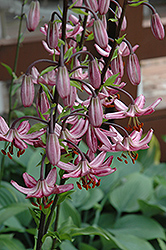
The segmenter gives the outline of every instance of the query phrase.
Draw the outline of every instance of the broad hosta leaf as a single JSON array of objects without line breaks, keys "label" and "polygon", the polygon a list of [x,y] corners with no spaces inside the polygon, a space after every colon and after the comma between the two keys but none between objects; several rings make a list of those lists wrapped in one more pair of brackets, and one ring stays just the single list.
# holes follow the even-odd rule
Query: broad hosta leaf
[{"label": "broad hosta leaf", "polygon": [[79,250],[97,250],[97,249],[89,245],[84,243],[80,243],[79,246]]},{"label": "broad hosta leaf", "polygon": [[159,238],[164,239],[165,239],[165,234],[164,230],[159,223],[152,219],[151,218],[140,215],[136,215],[132,214],[130,215],[126,215],[117,220],[113,227],[108,229],[110,232],[114,234],[118,237],[119,233],[121,236],[122,234],[126,235],[128,234],[136,236],[141,238],[144,239],[150,240]]},{"label": "broad hosta leaf", "polygon": [[153,216],[161,213],[166,212],[166,207],[159,204],[155,204],[151,203],[148,201],[139,200],[138,202],[140,206],[140,208],[144,215],[149,216]]},{"label": "broad hosta leaf", "polygon": [[65,221],[70,217],[72,218],[74,224],[79,227],[81,223],[81,220],[80,215],[76,209],[69,200],[65,200],[61,205],[60,210],[59,221],[59,225]]},{"label": "broad hosta leaf", "polygon": [[0,234],[0,249],[3,250],[25,250],[25,248],[22,243],[18,240],[17,239],[13,239],[13,235],[5,234],[7,235],[2,234],[1,236]]},{"label": "broad hosta leaf", "polygon": [[142,174],[137,173],[133,173],[135,174],[132,174],[126,178],[126,182],[122,185],[113,190],[113,191],[110,195],[110,203],[117,209],[119,213],[124,212],[131,212],[138,211],[139,209],[138,199],[143,199],[143,200],[151,196],[153,190],[152,181],[151,179],[147,177]]},{"label": "broad hosta leaf", "polygon": [[78,250],[78,249],[74,247],[70,241],[67,240],[65,241],[60,245],[60,249],[63,250]]},{"label": "broad hosta leaf", "polygon": [[150,243],[148,241],[144,240],[132,235],[118,235],[118,237],[117,238],[120,243],[125,247],[126,247],[127,250],[144,250],[142,249],[150,250],[154,250],[154,249]]},{"label": "broad hosta leaf", "polygon": [[5,221],[10,217],[14,216],[26,210],[27,210],[28,206],[28,204],[26,203],[17,203],[15,204],[11,204],[7,206],[2,209],[0,209],[0,224],[1,224]]}]

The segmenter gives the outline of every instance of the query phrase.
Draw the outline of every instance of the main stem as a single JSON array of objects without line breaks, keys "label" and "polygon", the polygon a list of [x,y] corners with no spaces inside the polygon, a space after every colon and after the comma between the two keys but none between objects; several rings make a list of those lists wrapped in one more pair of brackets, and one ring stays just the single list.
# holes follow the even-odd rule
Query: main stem
[{"label": "main stem", "polygon": [[[22,23],[24,14],[24,10],[25,0],[24,0],[22,4],[21,11],[19,26],[17,41],[16,53],[15,58],[13,70],[13,73],[16,73],[18,60],[19,52],[21,37]],[[12,92],[14,81],[14,77],[12,77],[12,78],[9,91],[9,108],[8,121],[9,126],[11,121],[12,105]]]}]

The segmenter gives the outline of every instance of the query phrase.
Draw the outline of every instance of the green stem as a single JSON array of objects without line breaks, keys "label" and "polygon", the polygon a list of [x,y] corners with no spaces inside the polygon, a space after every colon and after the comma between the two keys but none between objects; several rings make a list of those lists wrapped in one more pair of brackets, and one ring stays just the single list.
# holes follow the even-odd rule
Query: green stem
[{"label": "green stem", "polygon": [[[22,24],[24,13],[23,14],[24,10],[25,0],[22,3],[21,11],[20,20],[18,33],[17,42],[16,52],[15,59],[14,63],[13,72],[16,73],[18,60],[19,52],[21,38],[21,34]],[[9,108],[8,121],[9,126],[11,121],[12,105],[12,92],[14,81],[14,77],[12,77],[12,78],[9,91]]]},{"label": "green stem", "polygon": [[[58,205],[57,208],[56,213],[56,217],[54,227],[54,232],[56,232],[58,227],[58,222],[60,209],[60,205]],[[57,239],[55,238],[54,237],[52,244],[52,246],[51,250],[55,250],[55,247]]]}]

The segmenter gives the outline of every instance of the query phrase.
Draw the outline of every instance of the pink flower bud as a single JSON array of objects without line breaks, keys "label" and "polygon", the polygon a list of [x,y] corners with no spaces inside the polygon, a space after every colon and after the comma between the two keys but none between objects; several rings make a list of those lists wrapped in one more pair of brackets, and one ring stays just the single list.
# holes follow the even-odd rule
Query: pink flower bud
[{"label": "pink flower bud", "polygon": [[74,103],[76,99],[77,91],[76,87],[72,86],[70,86],[70,94],[65,98],[63,100],[64,105],[69,107],[69,108],[73,107]]},{"label": "pink flower bud", "polygon": [[51,22],[53,21],[49,21],[48,26],[46,39],[48,46],[52,49],[56,48],[58,44],[59,32],[57,24],[55,21]]},{"label": "pink flower bud", "polygon": [[[44,91],[42,90],[43,91],[39,91],[36,101],[36,106],[37,112],[39,117],[41,117],[39,111],[39,109],[42,114],[43,114],[47,112],[50,107],[50,105],[48,101],[47,97]],[[43,115],[46,120],[49,118],[49,114],[45,115]]]},{"label": "pink flower bud", "polygon": [[37,27],[39,23],[40,19],[40,5],[39,1],[32,1],[30,5],[29,14],[28,12],[27,20],[26,24],[27,28],[30,32],[35,30]]},{"label": "pink flower bud", "polygon": [[103,23],[102,22],[100,19],[98,19],[94,21],[93,31],[94,35],[94,39],[97,44],[103,49],[105,49],[108,45],[108,35]]},{"label": "pink flower bud", "polygon": [[61,154],[59,141],[57,135],[54,133],[50,133],[47,135],[46,150],[46,155],[48,159],[53,166],[57,164],[59,162]]},{"label": "pink flower bud", "polygon": [[57,77],[56,78],[56,82],[57,90],[59,94],[62,99],[66,98],[70,93],[70,80],[67,68],[65,67],[67,66],[62,66],[58,67]]},{"label": "pink flower bud", "polygon": [[119,53],[116,58],[114,58],[111,62],[111,69],[113,73],[114,74],[120,73],[119,74],[118,78],[119,77],[122,77],[124,73],[124,69],[122,57]]},{"label": "pink flower bud", "polygon": [[151,29],[154,36],[156,38],[160,40],[163,40],[165,36],[165,33],[163,25],[159,16],[158,13],[154,13],[153,15],[152,13],[151,20]]},{"label": "pink flower bud", "polygon": [[85,6],[90,8],[91,9],[95,12],[99,11],[98,10],[98,5],[97,0],[84,0],[84,2]]},{"label": "pink flower bud", "polygon": [[28,107],[32,105],[34,98],[34,94],[35,92],[34,87],[33,80],[31,75],[24,75],[23,78],[21,89],[21,97],[22,103],[24,107]]},{"label": "pink flower bud", "polygon": [[140,66],[138,58],[135,53],[133,53],[129,55],[127,62],[127,72],[129,79],[133,85],[139,85],[139,84],[141,80],[141,73]]},{"label": "pink flower bud", "polygon": [[110,0],[100,0],[98,1],[99,7],[99,13],[102,15],[107,13],[108,11],[108,9],[110,4]]},{"label": "pink flower bud", "polygon": [[100,127],[102,123],[103,119],[103,111],[102,107],[101,102],[98,96],[94,97],[92,97],[91,100],[88,113],[90,120],[91,125],[94,127]]},{"label": "pink flower bud", "polygon": [[101,75],[97,61],[95,59],[89,62],[88,72],[90,84],[96,89],[98,89],[100,87],[101,83]]}]

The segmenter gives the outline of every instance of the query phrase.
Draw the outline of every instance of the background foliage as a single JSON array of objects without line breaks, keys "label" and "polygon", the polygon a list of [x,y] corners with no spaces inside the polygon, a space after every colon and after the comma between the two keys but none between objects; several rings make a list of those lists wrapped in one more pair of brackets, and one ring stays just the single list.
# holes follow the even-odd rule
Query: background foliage
[{"label": "background foliage", "polygon": [[[57,238],[57,249],[64,250],[98,250],[138,250],[142,249],[151,250],[166,250],[165,236],[166,224],[166,163],[160,163],[160,148],[157,140],[154,135],[149,149],[145,150],[139,152],[139,158],[134,165],[128,158],[128,165],[117,160],[118,153],[114,154],[113,166],[117,167],[117,171],[112,174],[102,178],[100,187],[95,188],[88,191],[84,190],[79,190],[76,186],[74,192],[72,191],[61,195],[60,214],[58,222],[59,226],[57,234],[51,228],[44,240],[43,250],[49,250],[52,244],[52,238]],[[38,179],[39,174],[37,166],[40,160],[40,152],[29,147],[25,154],[19,158],[15,157],[11,160],[6,157],[5,162],[5,170],[4,179],[1,183],[0,188],[0,242],[1,250],[18,250],[31,249],[36,234],[35,223],[38,223],[38,218],[40,211],[37,207],[33,212],[31,202],[25,199],[25,196],[12,187],[9,183],[11,179],[14,179],[23,185],[22,173],[26,171]],[[81,148],[86,152],[86,146],[83,142]],[[31,218],[32,214],[33,220]]]}]

